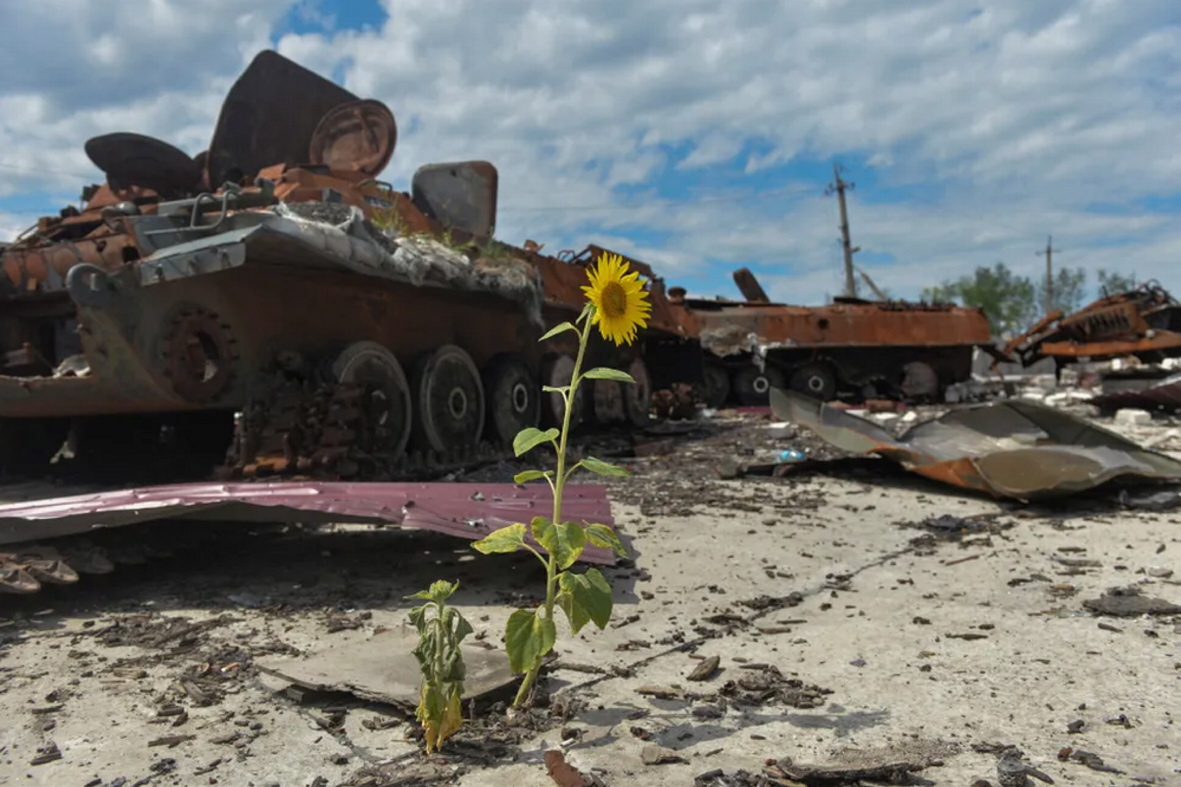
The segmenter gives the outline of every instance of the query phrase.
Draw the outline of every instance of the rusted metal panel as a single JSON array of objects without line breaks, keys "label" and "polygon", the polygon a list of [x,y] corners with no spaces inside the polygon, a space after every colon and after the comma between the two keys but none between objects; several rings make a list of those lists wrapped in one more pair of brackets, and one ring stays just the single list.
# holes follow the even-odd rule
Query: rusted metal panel
[{"label": "rusted metal panel", "polygon": [[876,423],[793,392],[773,389],[770,398],[775,418],[807,427],[827,442],[852,454],[875,454],[891,460],[916,473],[939,482],[1003,498],[1013,498],[1024,501],[1070,495],[1121,479],[1181,481],[1181,462],[1166,455],[1143,448],[1130,440],[1078,417],[1039,404],[1018,400],[997,401],[983,406],[953,411],[939,418],[916,425],[897,438]]},{"label": "rusted metal panel", "polygon": [[230,89],[224,102],[208,149],[206,161],[206,188],[215,189],[228,180],[236,181],[252,177],[262,169],[279,163],[294,166],[309,162],[309,149],[316,130],[324,116],[339,105],[360,100],[358,96],[273,51],[263,51],[256,56]]},{"label": "rusted metal panel", "polygon": [[[756,305],[724,305],[718,309],[697,309],[701,333],[721,337],[754,336],[760,344],[799,347],[867,346],[883,345],[942,346],[983,344],[991,341],[988,322],[979,310],[959,308],[932,308],[917,304],[911,306],[886,308],[877,304],[838,304],[817,307],[760,304]],[[737,351],[742,343],[722,340],[715,351]]]},{"label": "rusted metal panel", "polygon": [[769,302],[770,299],[752,272],[747,268],[742,268],[734,272],[733,278],[737,286],[745,299],[749,302]]},{"label": "rusted metal panel", "polygon": [[427,216],[445,226],[460,230],[486,242],[494,235],[497,212],[498,186],[498,172],[490,162],[472,161],[427,165],[419,168],[412,179],[412,198],[415,205]]},{"label": "rusted metal panel", "polygon": [[1175,412],[1181,409],[1181,378],[1173,376],[1157,384],[1138,390],[1130,390],[1116,391],[1095,396],[1088,402],[1104,410],[1116,410],[1122,408],[1132,408],[1153,411]]},{"label": "rusted metal panel", "polygon": [[[553,497],[546,484],[281,482],[259,483],[201,483],[146,487],[0,504],[0,545],[19,544],[157,521],[187,519],[196,521],[343,523],[393,525],[434,531],[476,541],[498,528],[552,513]],[[595,484],[571,484],[564,490],[562,519],[615,526],[604,486]],[[590,563],[615,564],[613,551],[588,545],[582,559]]]}]

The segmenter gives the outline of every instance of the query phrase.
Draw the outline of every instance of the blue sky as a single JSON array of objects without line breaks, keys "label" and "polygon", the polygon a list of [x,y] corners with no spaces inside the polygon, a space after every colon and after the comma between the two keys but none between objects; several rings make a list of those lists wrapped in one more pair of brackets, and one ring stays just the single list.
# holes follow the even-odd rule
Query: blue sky
[{"label": "blue sky", "polygon": [[[848,206],[858,265],[895,296],[916,297],[922,288],[1001,260],[1028,276],[1040,273],[1038,250],[1052,233],[1063,266],[1118,270],[1158,279],[1181,294],[1173,263],[1181,254],[1181,157],[1174,138],[1181,111],[1181,6],[1168,0],[929,1],[673,0],[575,2],[440,0],[206,0],[200,13],[178,0],[142,0],[135,14],[110,14],[94,3],[0,1],[0,19],[10,36],[0,55],[0,237],[8,238],[100,177],[81,151],[87,137],[121,129],[153,134],[196,154],[206,143],[226,88],[255,53],[270,47],[364,95],[388,102],[399,120],[399,144],[385,177],[402,186],[423,163],[481,157],[497,164],[501,175],[500,236],[513,243],[532,238],[555,250],[597,242],[647,259],[669,281],[703,294],[736,294],[729,271],[750,265],[777,299],[814,304],[840,291],[842,278],[836,198],[824,194],[837,160],[856,184]],[[64,59],[41,58],[38,47],[49,37],[72,56]]]}]

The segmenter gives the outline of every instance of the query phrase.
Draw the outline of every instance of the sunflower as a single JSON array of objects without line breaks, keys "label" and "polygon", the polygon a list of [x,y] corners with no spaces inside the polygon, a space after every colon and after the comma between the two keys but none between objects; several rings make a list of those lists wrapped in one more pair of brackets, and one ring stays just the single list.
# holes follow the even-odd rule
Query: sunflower
[{"label": "sunflower", "polygon": [[637,329],[646,326],[651,306],[646,300],[648,293],[644,291],[638,272],[627,273],[628,265],[619,254],[606,254],[600,258],[596,267],[588,271],[590,285],[581,287],[594,307],[591,323],[597,325],[604,339],[614,341],[616,345],[630,344],[635,340]]}]

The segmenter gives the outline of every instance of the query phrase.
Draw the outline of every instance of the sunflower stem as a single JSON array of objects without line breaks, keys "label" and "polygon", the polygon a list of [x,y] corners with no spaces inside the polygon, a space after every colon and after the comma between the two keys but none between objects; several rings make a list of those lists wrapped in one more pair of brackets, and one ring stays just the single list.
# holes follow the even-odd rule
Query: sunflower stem
[{"label": "sunflower stem", "polygon": [[[579,347],[571,376],[571,380],[559,440],[553,495],[553,506],[552,521],[556,527],[561,521],[563,491],[567,475],[565,470],[568,440],[577,388],[580,383],[580,371],[584,358],[590,332],[590,325],[586,324],[581,330],[575,329],[579,335]],[[545,618],[553,621],[558,571],[556,555],[550,552],[545,562],[547,574],[546,585]],[[535,682],[540,669],[542,658],[547,654],[541,653],[535,658],[526,675],[514,699],[514,706],[520,706],[528,696]]]}]

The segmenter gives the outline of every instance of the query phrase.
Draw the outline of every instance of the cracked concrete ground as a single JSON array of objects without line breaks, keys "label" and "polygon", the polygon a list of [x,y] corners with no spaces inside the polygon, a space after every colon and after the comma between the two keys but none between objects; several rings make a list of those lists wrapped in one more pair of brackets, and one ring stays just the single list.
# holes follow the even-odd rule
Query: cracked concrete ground
[{"label": "cracked concrete ground", "polygon": [[[0,784],[131,784],[309,785],[362,784],[358,770],[386,763],[387,784],[550,785],[542,754],[566,737],[566,760],[609,785],[688,785],[705,772],[720,785],[740,770],[759,774],[767,761],[822,762],[839,748],[924,743],[948,745],[941,764],[919,774],[931,784],[958,786],[996,777],[996,746],[1011,743],[1054,782],[1081,785],[1181,784],[1181,630],[1178,615],[1119,618],[1093,614],[1081,603],[1114,586],[1138,585],[1144,594],[1180,604],[1181,511],[1128,511],[1100,497],[1046,510],[1003,505],[904,475],[883,461],[858,462],[836,476],[718,480],[717,460],[733,455],[753,462],[800,441],[750,417],[679,445],[676,454],[634,462],[635,477],[611,485],[616,517],[633,550],[634,564],[608,569],[617,605],[611,627],[558,638],[558,664],[547,680],[566,716],[541,731],[517,730],[509,736],[472,724],[429,763],[420,753],[404,711],[343,696],[290,696],[252,668],[252,660],[268,653],[304,652],[329,643],[348,625],[363,633],[404,625],[408,594],[441,577],[461,581],[455,601],[486,641],[497,645],[509,611],[540,598],[542,574],[529,556],[480,556],[463,543],[424,533],[354,529],[223,540],[211,546],[26,599],[4,599],[0,612]],[[1097,754],[1113,773],[1057,756],[1065,747]],[[922,524],[943,514],[968,519],[967,533]],[[705,681],[687,681],[690,671],[714,655],[720,668]],[[51,740],[61,757],[32,765]]]}]

